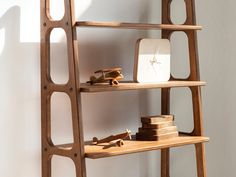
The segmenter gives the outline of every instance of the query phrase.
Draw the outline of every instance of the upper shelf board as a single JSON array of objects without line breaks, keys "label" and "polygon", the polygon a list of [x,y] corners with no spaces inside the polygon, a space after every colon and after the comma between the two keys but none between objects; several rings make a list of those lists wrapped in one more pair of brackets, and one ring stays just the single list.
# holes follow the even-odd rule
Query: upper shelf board
[{"label": "upper shelf board", "polygon": [[192,25],[186,25],[168,24],[157,24],[139,23],[131,23],[113,22],[103,22],[85,21],[79,21],[77,22],[76,22],[75,26],[82,27],[93,27],[110,28],[114,28],[133,29],[145,30],[150,29],[157,29],[161,30],[161,29],[178,31],[193,30],[201,30],[202,28],[202,26]]},{"label": "upper shelf board", "polygon": [[203,86],[207,83],[203,81],[166,81],[168,82],[150,83],[136,83],[132,82],[126,83],[120,83],[117,85],[112,86],[107,83],[101,84],[89,85],[91,84],[85,83],[81,84],[80,92],[99,92],[114,91],[131,90],[150,89],[164,88],[179,87],[188,87],[199,86]]}]

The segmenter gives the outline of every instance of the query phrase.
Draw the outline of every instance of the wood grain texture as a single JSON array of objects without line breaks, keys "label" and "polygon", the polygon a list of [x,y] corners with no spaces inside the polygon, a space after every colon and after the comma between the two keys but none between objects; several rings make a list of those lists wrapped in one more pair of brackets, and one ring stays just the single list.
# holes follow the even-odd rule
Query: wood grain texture
[{"label": "wood grain texture", "polygon": [[124,146],[120,147],[112,147],[104,150],[104,146],[109,145],[105,143],[99,146],[90,145],[86,145],[85,148],[85,157],[90,158],[94,159],[108,157],[120,155],[135,153],[140,152],[155,150],[158,150],[163,148],[174,147],[182,146],[186,145],[199,143],[204,142],[206,142],[210,139],[206,137],[202,137],[196,136],[198,137],[183,136],[185,137],[177,137],[172,139],[159,141],[137,141],[125,140],[124,142]]},{"label": "wood grain texture", "polygon": [[[76,175],[78,177],[86,177],[84,150],[83,129],[82,125],[80,92],[77,92],[77,90],[80,86],[78,64],[78,48],[76,40],[76,29],[73,27],[75,23],[74,14],[74,4],[73,0],[64,0],[65,13],[62,19],[57,21],[53,20],[50,15],[50,0],[41,0],[41,45],[40,44],[41,50],[41,122],[42,156],[42,177],[51,177],[51,159],[53,155],[57,155],[64,156],[68,157],[72,159],[75,165]],[[73,134],[73,145],[71,149],[67,150],[63,149],[59,149],[54,146],[51,135],[51,95],[55,92],[62,92],[68,95],[70,99],[71,105],[72,120]],[[50,73],[50,59],[51,61],[50,54],[50,36],[53,29],[60,28],[64,30],[66,35],[67,41],[67,60],[69,68],[69,81],[65,84],[57,84],[53,82]]]},{"label": "wood grain texture", "polygon": [[175,125],[174,124],[173,121],[169,121],[165,122],[156,124],[142,123],[142,128],[147,129],[158,129],[165,128],[171,126]]},{"label": "wood grain texture", "polygon": [[[199,62],[198,55],[197,38],[197,34],[196,30],[186,30],[183,32],[187,35],[188,41],[188,45],[190,69],[190,73],[186,80],[191,81],[199,81],[200,79]],[[203,136],[203,121],[201,99],[201,87],[190,87],[192,95],[193,110],[194,128],[190,134],[197,136]],[[205,155],[204,150],[204,143],[199,143],[196,147],[196,157],[198,173],[198,177],[206,177]],[[196,0],[184,0],[186,7],[186,20],[182,25],[196,25],[195,1]],[[169,167],[170,163],[169,160],[169,149],[163,149],[161,153],[161,177],[170,177]],[[162,0],[162,24],[168,24],[173,25],[171,18],[171,4],[172,0]],[[169,114],[170,110],[170,92],[171,88],[162,88],[162,114]],[[171,40],[171,36],[175,31],[168,30],[166,29],[162,29],[162,38]],[[170,79],[181,79],[179,78],[174,78],[172,74]]]},{"label": "wood grain texture", "polygon": [[147,135],[145,132],[145,134],[138,132],[140,133],[136,133],[136,140],[147,141],[159,141],[163,140],[172,139],[176,137],[178,137],[178,131],[174,131],[176,132],[169,132],[165,134],[159,135]]},{"label": "wood grain texture", "polygon": [[79,27],[97,27],[108,28],[112,28],[131,29],[145,30],[150,29],[162,29],[179,31],[192,30],[201,30],[202,28],[201,26],[193,25],[185,25],[167,24],[157,24],[139,23],[133,23],[115,22],[104,22],[86,21],[80,21],[75,23],[75,25]]},{"label": "wood grain texture", "polygon": [[168,121],[172,121],[174,120],[174,116],[172,115],[157,115],[155,116],[151,116],[141,117],[141,122],[144,123],[150,123],[150,124],[162,122]]},{"label": "wood grain texture", "polygon": [[167,126],[167,127],[156,129],[152,129],[144,128],[140,127],[138,130],[138,132],[143,133],[141,134],[152,135],[159,135],[168,133],[172,132],[176,132],[177,131],[177,127],[175,126]]},{"label": "wood grain texture", "polygon": [[169,82],[150,83],[119,83],[119,85],[112,86],[108,84],[103,84],[91,85],[86,83],[82,83],[80,87],[80,91],[83,92],[98,92],[117,91],[131,90],[150,89],[166,88],[177,87],[187,87],[202,86],[206,84],[205,82],[201,81],[167,81]]},{"label": "wood grain texture", "polygon": [[[210,139],[203,136],[203,121],[201,99],[201,86],[205,85],[205,82],[200,81],[200,76],[198,59],[197,38],[197,30],[202,30],[201,26],[196,25],[195,0],[184,0],[186,5],[186,21],[182,24],[173,24],[170,17],[171,11],[170,7],[172,0],[162,0],[162,24],[136,23],[114,22],[102,22],[82,21],[76,22],[74,12],[74,0],[64,0],[65,8],[65,14],[61,20],[55,21],[50,17],[50,0],[40,0],[41,4],[41,45],[40,43],[41,51],[41,125],[42,155],[42,177],[51,177],[51,160],[53,155],[58,155],[68,157],[72,159],[75,165],[76,177],[86,177],[85,157],[90,158],[100,158],[127,154],[161,149],[161,177],[170,177],[169,169],[170,159],[170,153],[169,148],[174,147],[195,144],[198,177],[206,177],[205,151],[203,143]],[[188,41],[190,75],[186,78],[174,78],[171,74],[171,81],[152,84],[128,83],[122,83],[117,86],[99,85],[80,84],[78,46],[76,31],[76,27],[96,27],[120,29],[154,30],[161,30],[163,39],[171,39],[171,35],[177,31],[182,31],[187,35]],[[149,142],[151,141],[125,141],[124,147],[111,147],[104,149],[104,145],[98,146],[85,145],[83,131],[81,109],[81,92],[97,92],[118,91],[148,89],[161,89],[161,114],[170,114],[170,92],[172,87],[189,87],[191,90],[193,106],[194,130],[189,134],[192,136],[184,136],[178,137],[168,140]],[[71,101],[72,122],[74,140],[73,144],[61,145],[55,146],[52,141],[51,132],[51,95],[55,92],[62,92],[68,94]],[[69,81],[65,84],[57,84],[52,81],[50,74],[50,39],[51,31],[55,28],[61,28],[65,31],[67,38],[67,46],[69,73]]]},{"label": "wood grain texture", "polygon": [[198,177],[204,177],[208,176],[206,174],[206,168],[205,153],[205,148],[203,143],[199,143],[195,144],[196,155],[197,171]]}]

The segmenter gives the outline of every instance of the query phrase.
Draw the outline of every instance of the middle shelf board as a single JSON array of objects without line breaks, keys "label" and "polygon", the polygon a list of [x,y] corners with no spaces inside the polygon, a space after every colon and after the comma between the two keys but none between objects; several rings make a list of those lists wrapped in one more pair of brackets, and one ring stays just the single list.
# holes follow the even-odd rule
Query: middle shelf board
[{"label": "middle shelf board", "polygon": [[116,85],[112,86],[107,83],[101,84],[89,85],[91,84],[85,83],[81,84],[80,92],[99,92],[116,91],[131,90],[150,89],[164,88],[179,87],[188,87],[199,86],[203,86],[207,83],[203,81],[166,81],[168,82],[150,83],[137,83],[131,82],[119,83],[119,85]]},{"label": "middle shelf board", "polygon": [[178,137],[166,140],[156,141],[144,141],[126,140],[124,141],[124,145],[121,147],[110,147],[106,148],[107,144],[101,145],[86,145],[85,148],[85,157],[88,158],[95,159],[108,157],[121,155],[135,153],[161,149],[165,148],[176,147],[193,144],[202,143],[209,141],[209,137],[195,136],[180,136]]},{"label": "middle shelf board", "polygon": [[129,29],[133,29],[144,30],[153,29],[157,30],[157,29],[161,30],[161,29],[177,31],[196,30],[201,30],[202,28],[201,26],[193,25],[186,25],[168,24],[159,24],[141,23],[134,23],[116,22],[103,22],[85,21],[79,21],[77,22],[76,22],[75,26],[82,27],[93,27],[108,28],[112,28]]}]

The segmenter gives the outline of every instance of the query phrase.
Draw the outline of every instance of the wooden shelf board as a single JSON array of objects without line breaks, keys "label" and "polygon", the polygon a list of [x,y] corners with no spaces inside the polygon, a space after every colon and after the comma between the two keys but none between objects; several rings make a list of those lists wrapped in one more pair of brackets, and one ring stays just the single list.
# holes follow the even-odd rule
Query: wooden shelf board
[{"label": "wooden shelf board", "polygon": [[161,29],[182,31],[189,30],[201,30],[202,28],[202,26],[190,25],[186,25],[160,24],[139,23],[131,23],[113,22],[103,22],[85,21],[80,21],[76,22],[75,26],[82,27],[94,27],[111,28],[115,28],[132,29]]},{"label": "wooden shelf board", "polygon": [[82,83],[81,86],[80,91],[83,92],[98,92],[115,91],[130,90],[149,89],[162,88],[181,87],[201,86],[202,86],[206,84],[204,81],[166,81],[168,82],[150,83],[137,83],[131,82],[123,83],[119,83],[119,85],[112,86],[107,83],[91,85],[87,83]]},{"label": "wooden shelf board", "polygon": [[125,141],[123,146],[121,147],[112,147],[105,149],[103,148],[108,144],[98,145],[86,145],[85,148],[85,157],[93,159],[103,158],[108,157],[121,155],[135,153],[147,151],[163,149],[164,148],[175,147],[193,144],[201,143],[209,141],[209,137],[193,136],[181,136],[167,140],[157,141],[141,141],[129,140]]}]

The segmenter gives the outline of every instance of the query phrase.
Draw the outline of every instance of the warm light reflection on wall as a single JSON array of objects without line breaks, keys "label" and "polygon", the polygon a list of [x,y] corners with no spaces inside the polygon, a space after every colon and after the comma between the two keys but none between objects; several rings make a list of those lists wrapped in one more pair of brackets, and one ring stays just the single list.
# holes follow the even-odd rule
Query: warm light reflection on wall
[{"label": "warm light reflection on wall", "polygon": [[[50,0],[50,15],[53,20],[61,20],[63,17],[65,12],[64,1],[65,0]],[[90,6],[92,2],[92,0],[74,0],[75,4],[75,11],[76,19],[80,19],[79,18]],[[61,30],[56,30],[51,38],[51,42],[56,43],[58,43],[64,41],[64,34],[59,31]]]},{"label": "warm light reflection on wall", "polygon": [[61,20],[63,18],[65,10],[64,5],[64,0],[50,0],[50,15],[53,20]]},{"label": "warm light reflection on wall", "polygon": [[75,14],[77,18],[77,19],[82,15],[83,15],[84,12],[89,8],[92,3],[92,0],[75,0],[75,9],[76,7],[75,13],[77,14]]},{"label": "warm light reflection on wall", "polygon": [[[20,42],[23,43],[34,42],[39,43],[40,41],[40,22],[39,24],[40,18],[40,1],[24,0],[20,1],[15,0],[11,1],[4,1],[4,5],[0,7],[0,18],[8,10],[12,7],[15,6],[19,6],[20,8],[20,14],[17,20],[20,20]],[[64,2],[64,0],[51,0],[51,7],[52,5],[51,12],[53,18],[58,19],[63,16],[64,12],[64,5],[60,2]],[[75,9],[76,17],[78,20],[82,14],[89,8],[92,2],[92,0],[74,0],[75,2]],[[2,37],[0,42],[2,47]],[[62,37],[58,36],[57,38],[59,39]],[[2,31],[1,34],[2,36]]]},{"label": "warm light reflection on wall", "polygon": [[[50,0],[50,13],[51,17],[55,20],[61,20],[59,19],[63,18],[65,10],[64,7],[64,0]],[[90,6],[92,2],[92,0],[74,0],[75,4],[75,14],[78,19]]]},{"label": "warm light reflection on wall", "polygon": [[64,30],[61,28],[56,28],[52,30],[50,37],[50,42],[53,43],[62,43],[60,42],[64,43],[66,42],[66,38]]}]

